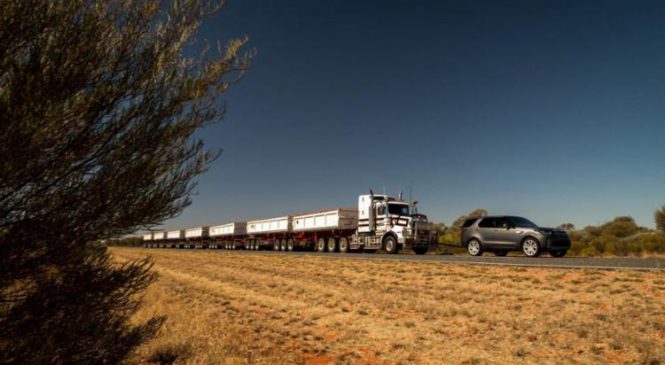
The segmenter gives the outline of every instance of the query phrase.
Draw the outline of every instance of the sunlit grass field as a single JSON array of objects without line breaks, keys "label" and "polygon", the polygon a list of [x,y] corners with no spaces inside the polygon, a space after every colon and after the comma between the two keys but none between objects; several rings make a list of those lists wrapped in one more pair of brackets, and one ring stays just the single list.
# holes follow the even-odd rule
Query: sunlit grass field
[{"label": "sunlit grass field", "polygon": [[135,318],[138,322],[157,315],[166,315],[168,319],[157,338],[139,349],[138,360],[144,364],[174,363],[181,364],[512,364],[599,364],[612,363],[665,364],[665,272],[650,272],[507,268],[465,265],[326,258],[310,256],[282,256],[213,251],[113,248],[112,253],[121,260],[151,255],[160,278],[145,294],[143,307]]}]

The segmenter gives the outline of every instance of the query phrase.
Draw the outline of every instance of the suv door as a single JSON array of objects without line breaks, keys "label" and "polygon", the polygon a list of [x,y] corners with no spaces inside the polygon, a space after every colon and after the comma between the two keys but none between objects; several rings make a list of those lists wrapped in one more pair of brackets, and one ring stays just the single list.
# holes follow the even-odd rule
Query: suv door
[{"label": "suv door", "polygon": [[495,218],[489,217],[487,218],[483,218],[478,224],[478,230],[481,241],[483,245],[488,246],[495,246],[496,242],[495,231],[496,231],[495,224]]},{"label": "suv door", "polygon": [[506,217],[502,217],[495,220],[496,229],[494,233],[494,237],[496,241],[497,246],[508,248],[512,248],[517,242],[518,244],[520,239],[519,236],[520,236],[517,232],[513,227],[513,223]]}]

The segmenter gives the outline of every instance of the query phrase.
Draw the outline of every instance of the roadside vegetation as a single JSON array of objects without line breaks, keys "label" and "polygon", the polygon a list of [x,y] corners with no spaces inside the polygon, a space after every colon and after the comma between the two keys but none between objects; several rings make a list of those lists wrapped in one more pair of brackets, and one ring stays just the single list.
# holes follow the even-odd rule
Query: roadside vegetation
[{"label": "roadside vegetation", "polygon": [[[598,226],[587,226],[578,230],[573,223],[565,223],[558,226],[569,232],[573,245],[567,254],[578,256],[653,256],[665,255],[665,205],[654,213],[656,229],[638,226],[631,216],[620,216],[611,221]],[[466,215],[460,216],[450,227],[446,227],[443,223],[439,223],[439,227],[445,232],[440,236],[438,252],[443,253],[464,254],[466,250],[460,246],[460,228],[465,219],[472,217],[481,217],[487,215],[487,211],[483,209],[478,209]]]},{"label": "roadside vegetation", "polygon": [[137,295],[155,279],[149,259],[132,260],[120,265],[112,261],[105,245],[100,240],[123,236],[158,225],[180,213],[189,204],[196,178],[219,153],[206,148],[195,132],[203,126],[221,120],[227,109],[221,97],[248,69],[251,55],[243,51],[247,38],[233,39],[197,56],[195,35],[203,19],[217,12],[224,2],[212,0],[145,1],[131,0],[87,1],[0,0],[0,364],[76,365],[125,363],[137,345],[154,335],[164,320],[161,314],[130,324],[129,319],[139,305]]},{"label": "roadside vegetation", "polygon": [[168,317],[158,336],[138,349],[136,360],[144,364],[405,364],[607,364],[618,363],[661,364],[665,362],[665,272],[574,270],[494,267],[352,259],[339,259],[302,255],[262,255],[224,251],[151,250],[136,248],[111,248],[116,260],[131,260],[150,255],[159,278],[146,292],[143,305],[134,318],[138,323],[160,314]]}]

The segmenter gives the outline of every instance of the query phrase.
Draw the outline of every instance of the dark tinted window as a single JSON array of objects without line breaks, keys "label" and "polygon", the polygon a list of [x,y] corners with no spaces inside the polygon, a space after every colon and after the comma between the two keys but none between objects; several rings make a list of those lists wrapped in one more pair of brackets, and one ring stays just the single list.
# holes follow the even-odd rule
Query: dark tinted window
[{"label": "dark tinted window", "polygon": [[507,228],[513,225],[507,218],[502,217],[500,218],[496,218],[495,221],[495,226],[498,228]]},{"label": "dark tinted window", "polygon": [[409,215],[409,206],[404,204],[389,204],[388,206],[388,210],[390,214],[403,215]]},{"label": "dark tinted window", "polygon": [[378,207],[378,213],[376,214],[380,215],[384,215],[385,213],[385,205],[384,207],[383,205]]},{"label": "dark tinted window", "polygon": [[468,219],[464,222],[462,227],[465,228],[469,227],[475,222],[479,219],[477,218],[470,218],[472,219]]},{"label": "dark tinted window", "polygon": [[509,217],[510,221],[510,223],[511,221],[513,226],[517,227],[528,228],[537,228],[537,225],[529,220],[521,217]]},{"label": "dark tinted window", "polygon": [[479,227],[486,228],[491,228],[495,227],[495,219],[493,218],[485,218],[479,223]]}]

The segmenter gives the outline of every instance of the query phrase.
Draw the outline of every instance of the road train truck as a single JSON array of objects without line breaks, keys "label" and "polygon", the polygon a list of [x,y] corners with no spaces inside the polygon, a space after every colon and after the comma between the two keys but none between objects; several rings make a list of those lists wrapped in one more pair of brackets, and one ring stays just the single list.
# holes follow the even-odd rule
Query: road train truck
[{"label": "road train truck", "polygon": [[243,222],[235,222],[220,226],[210,227],[209,233],[211,244],[206,247],[231,249],[242,248],[252,250],[269,249],[285,251],[304,250],[314,250],[322,252],[375,251],[381,249],[389,253],[396,253],[403,249],[411,249],[417,254],[425,254],[429,247],[437,243],[438,233],[425,215],[417,213],[416,203],[412,204],[402,201],[401,196],[397,198],[386,195],[375,194],[371,193],[358,197],[358,208],[339,208]]}]

